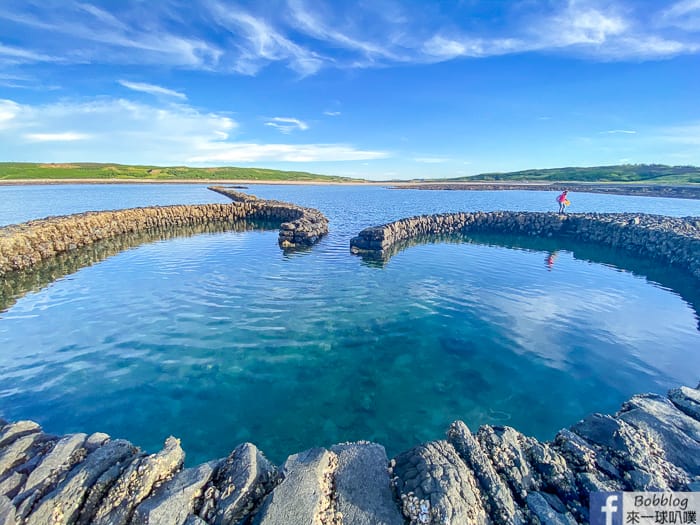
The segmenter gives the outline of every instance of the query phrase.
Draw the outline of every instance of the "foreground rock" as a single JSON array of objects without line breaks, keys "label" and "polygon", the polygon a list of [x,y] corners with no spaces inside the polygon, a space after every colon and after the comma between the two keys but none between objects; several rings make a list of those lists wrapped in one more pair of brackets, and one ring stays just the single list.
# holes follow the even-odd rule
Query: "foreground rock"
[{"label": "foreground rock", "polygon": [[388,461],[382,445],[363,442],[316,448],[292,455],[279,470],[250,442],[237,446],[228,457],[182,470],[183,454],[178,440],[169,437],[161,453],[146,455],[124,440],[113,440],[104,434],[73,434],[61,437],[45,434],[37,424],[25,421],[10,423],[0,420],[0,525],[94,523],[180,525],[283,525],[520,524],[538,523],[567,525],[588,522],[589,496],[592,491],[700,490],[700,390],[684,387],[672,390],[667,397],[650,394],[634,396],[614,416],[594,414],[559,432],[553,442],[540,442],[509,427],[482,426],[475,434],[460,420],[450,425],[446,439],[420,444]]}]

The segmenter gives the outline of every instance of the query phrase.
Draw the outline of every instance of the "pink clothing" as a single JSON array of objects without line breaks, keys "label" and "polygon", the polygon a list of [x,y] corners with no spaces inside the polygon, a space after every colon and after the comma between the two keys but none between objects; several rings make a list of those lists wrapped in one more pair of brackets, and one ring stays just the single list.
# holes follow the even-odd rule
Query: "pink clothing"
[{"label": "pink clothing", "polygon": [[567,198],[567,193],[561,193],[557,198],[557,202],[561,203],[565,201]]}]

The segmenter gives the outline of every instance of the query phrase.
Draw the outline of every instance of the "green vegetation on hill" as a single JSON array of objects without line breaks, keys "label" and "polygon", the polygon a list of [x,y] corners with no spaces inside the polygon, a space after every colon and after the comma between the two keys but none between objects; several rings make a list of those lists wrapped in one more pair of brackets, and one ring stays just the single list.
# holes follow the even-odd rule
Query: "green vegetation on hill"
[{"label": "green vegetation on hill", "polygon": [[114,179],[168,181],[185,180],[237,180],[338,182],[354,180],[343,177],[318,175],[306,172],[283,171],[255,168],[226,167],[206,168],[141,166],[113,164],[85,163],[40,164],[36,163],[0,163],[0,180],[65,179]]},{"label": "green vegetation on hill", "polygon": [[570,167],[550,169],[538,169],[504,173],[487,173],[469,177],[452,178],[446,180],[453,181],[522,181],[537,182],[541,181],[592,182],[610,182],[623,183],[632,182],[664,185],[673,184],[700,183],[700,168],[692,166],[670,166],[654,164],[647,165],[641,164],[628,165],[605,166],[595,167]]}]

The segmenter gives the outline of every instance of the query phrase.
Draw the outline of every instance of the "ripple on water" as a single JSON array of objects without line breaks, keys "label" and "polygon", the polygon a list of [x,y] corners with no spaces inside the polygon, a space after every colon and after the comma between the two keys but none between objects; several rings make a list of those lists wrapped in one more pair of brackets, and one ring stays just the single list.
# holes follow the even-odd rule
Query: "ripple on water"
[{"label": "ripple on water", "polygon": [[[579,246],[552,244],[551,249],[523,249],[519,240],[470,244],[461,242],[416,246],[397,254],[383,266],[372,266],[348,254],[348,239],[362,227],[407,215],[434,211],[425,207],[408,210],[397,201],[381,214],[364,216],[346,203],[335,202],[323,210],[333,215],[334,231],[311,251],[284,255],[277,246],[277,231],[227,232],[160,241],[131,249],[26,296],[0,317],[0,410],[6,418],[36,418],[51,432],[102,430],[154,451],[169,433],[182,437],[189,464],[225,455],[241,441],[254,441],[276,462],[301,449],[349,440],[368,439],[386,443],[390,455],[426,440],[441,438],[452,419],[462,419],[472,428],[484,423],[511,425],[544,439],[592,411],[614,411],[631,392],[663,390],[681,383],[693,384],[700,362],[696,313],[678,296],[695,297],[691,288],[658,286],[631,272],[620,271],[609,253],[583,256]],[[457,207],[456,195],[430,206]],[[380,201],[367,203],[370,210],[381,210]],[[655,280],[672,279],[661,270]]]}]

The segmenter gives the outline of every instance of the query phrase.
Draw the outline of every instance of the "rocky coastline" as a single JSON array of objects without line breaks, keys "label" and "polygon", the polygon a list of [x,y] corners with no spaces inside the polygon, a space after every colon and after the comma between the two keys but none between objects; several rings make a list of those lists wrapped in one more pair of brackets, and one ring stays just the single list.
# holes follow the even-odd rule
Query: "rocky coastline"
[{"label": "rocky coastline", "polygon": [[350,241],[351,252],[368,258],[385,259],[395,253],[394,246],[405,241],[422,236],[475,232],[488,233],[500,233],[549,238],[566,238],[588,243],[602,244],[639,256],[684,269],[700,280],[700,217],[679,218],[641,214],[561,214],[551,213],[498,211],[494,212],[468,212],[430,215],[407,218],[383,225],[366,228]]},{"label": "rocky coastline", "polygon": [[88,212],[66,216],[52,217],[0,228],[0,277],[16,271],[26,271],[42,261],[93,243],[131,233],[143,232],[170,227],[174,228],[215,223],[231,224],[243,221],[255,221],[278,224],[280,229],[278,243],[283,250],[292,250],[313,245],[328,232],[328,220],[318,211],[278,201],[263,200],[220,187],[210,188],[234,200],[229,204],[214,204],[157,206],[110,211]]},{"label": "rocky coastline", "polygon": [[442,190],[483,191],[516,190],[551,191],[559,192],[565,190],[572,192],[657,197],[692,199],[700,199],[700,185],[663,185],[632,183],[623,184],[607,183],[555,182],[551,183],[545,182],[476,182],[469,182],[435,183],[431,182],[409,183],[391,186],[392,189]]},{"label": "rocky coastline", "polygon": [[308,525],[529,524],[586,524],[591,491],[700,491],[700,390],[683,387],[671,390],[667,397],[651,394],[633,396],[615,415],[593,414],[557,434],[553,441],[541,442],[506,426],[483,426],[474,434],[463,421],[453,422],[444,439],[421,444],[388,460],[383,445],[367,442],[345,443],[292,454],[281,467],[275,466],[251,442],[237,445],[228,457],[183,469],[185,454],[176,438],[169,437],[160,453],[147,454],[123,439],[113,439],[104,433],[56,435],[46,433],[32,421],[0,422],[0,525],[74,523],[176,525]]}]

